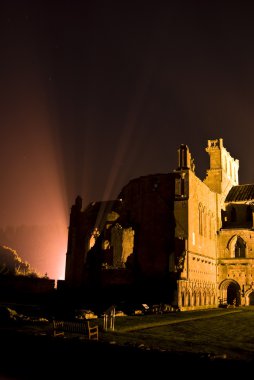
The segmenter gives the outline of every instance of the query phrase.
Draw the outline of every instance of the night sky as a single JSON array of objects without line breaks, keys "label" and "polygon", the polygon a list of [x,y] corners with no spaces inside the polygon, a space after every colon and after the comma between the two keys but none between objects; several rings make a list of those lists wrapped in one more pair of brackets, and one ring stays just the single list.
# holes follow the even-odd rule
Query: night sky
[{"label": "night sky", "polygon": [[63,278],[70,208],[78,194],[82,196],[84,206],[91,201],[111,199],[116,197],[123,186],[133,178],[149,174],[171,172],[177,166],[177,148],[182,143],[187,144],[195,160],[197,175],[203,180],[208,166],[208,156],[205,150],[208,139],[223,138],[227,150],[240,161],[239,183],[253,183],[254,62],[254,7],[251,2],[195,1],[98,2],[94,1],[44,1],[0,0],[0,121],[1,139],[0,162],[1,179],[0,196],[0,244],[16,249],[20,256],[42,274],[46,273],[52,278]]}]

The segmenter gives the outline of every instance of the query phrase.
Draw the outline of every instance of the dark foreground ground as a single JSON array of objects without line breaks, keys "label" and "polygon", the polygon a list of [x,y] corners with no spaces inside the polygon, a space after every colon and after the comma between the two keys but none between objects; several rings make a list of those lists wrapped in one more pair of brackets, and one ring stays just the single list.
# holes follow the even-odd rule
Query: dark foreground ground
[{"label": "dark foreground ground", "polygon": [[147,351],[140,348],[121,346],[100,341],[88,341],[87,339],[63,337],[55,337],[48,335],[25,334],[12,329],[0,329],[1,350],[0,379],[73,379],[96,379],[103,377],[110,379],[125,379],[164,378],[168,379],[185,377],[209,379],[213,376],[223,375],[227,378],[233,378],[247,374],[252,375],[254,368],[254,361],[237,361],[220,358],[212,358],[191,353],[175,353],[163,352],[155,349]]}]

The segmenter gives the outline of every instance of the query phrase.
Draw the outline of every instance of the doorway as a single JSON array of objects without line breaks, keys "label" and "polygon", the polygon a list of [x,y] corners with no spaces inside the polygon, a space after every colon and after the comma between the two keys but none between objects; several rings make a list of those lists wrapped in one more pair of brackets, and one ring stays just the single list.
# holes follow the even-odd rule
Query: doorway
[{"label": "doorway", "polygon": [[254,291],[250,293],[249,296],[249,305],[254,305]]},{"label": "doorway", "polygon": [[235,280],[227,279],[222,282],[219,287],[220,291],[220,303],[226,305],[239,306],[241,303],[240,286]]},{"label": "doorway", "polygon": [[227,291],[227,303],[228,305],[232,305],[239,306],[240,302],[239,291],[239,286],[232,282],[228,284]]}]

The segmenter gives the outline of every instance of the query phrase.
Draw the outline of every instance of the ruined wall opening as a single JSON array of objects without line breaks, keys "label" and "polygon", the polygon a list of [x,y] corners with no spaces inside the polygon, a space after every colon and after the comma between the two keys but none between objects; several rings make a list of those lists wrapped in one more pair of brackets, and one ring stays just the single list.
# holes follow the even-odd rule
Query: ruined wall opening
[{"label": "ruined wall opening", "polygon": [[228,248],[230,253],[230,257],[235,258],[245,258],[246,256],[246,252],[247,248],[246,243],[240,236],[236,235],[234,235],[229,241],[227,247]]},{"label": "ruined wall opening", "polygon": [[235,245],[235,257],[238,258],[244,258],[246,256],[245,251],[246,247],[246,243],[244,241],[241,237],[238,237]]},{"label": "ruined wall opening", "polygon": [[239,306],[240,302],[239,303],[238,289],[235,283],[230,283],[227,289],[227,304],[232,305]]},{"label": "ruined wall opening", "polygon": [[219,287],[220,291],[220,304],[223,305],[227,304],[230,305],[238,306],[241,304],[240,287],[240,286],[236,281],[232,280],[224,280],[220,285]]},{"label": "ruined wall opening", "polygon": [[254,303],[254,291],[252,291],[249,295],[249,305],[252,305],[253,307]]}]

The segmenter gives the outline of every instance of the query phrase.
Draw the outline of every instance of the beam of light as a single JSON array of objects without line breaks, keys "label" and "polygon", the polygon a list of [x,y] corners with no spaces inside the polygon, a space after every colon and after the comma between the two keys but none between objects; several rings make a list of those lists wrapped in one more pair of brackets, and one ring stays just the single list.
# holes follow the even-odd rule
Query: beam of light
[{"label": "beam of light", "polygon": [[[125,170],[129,170],[132,163],[138,159],[139,151],[138,145],[135,144],[134,133],[137,126],[139,114],[143,106],[144,100],[150,80],[150,67],[148,66],[148,68],[143,74],[137,87],[136,93],[133,98],[121,136],[116,148],[114,158],[103,194],[102,200],[104,201],[109,200],[115,197],[115,191],[119,188],[119,184],[123,183],[123,180],[126,176]],[[95,228],[100,226],[104,212],[105,207],[105,203],[102,202],[100,211],[97,218]]]},{"label": "beam of light", "polygon": [[23,260],[28,261],[32,268],[41,274],[46,274],[51,278],[64,279],[65,256],[67,248],[68,206],[64,180],[64,176],[59,146],[53,135],[53,131],[56,120],[48,105],[44,89],[36,76],[31,78],[27,72],[24,78],[18,78],[10,84],[8,89],[13,98],[6,101],[7,109],[1,109],[4,145],[1,151],[1,169],[6,168],[1,187],[0,209],[2,210],[1,227],[1,244],[5,244],[16,250]]},{"label": "beam of light", "polygon": [[67,245],[68,207],[66,190],[59,143],[52,136],[52,123],[57,121],[48,119],[48,124],[46,119],[41,127],[41,136],[37,145],[38,151],[37,172],[34,179],[37,183],[37,193],[40,199],[40,207],[36,206],[39,212],[36,217],[44,224],[44,239],[40,241],[40,251],[43,252],[37,261],[39,269],[43,267],[49,276],[59,279],[64,279],[65,261],[65,256]]}]

